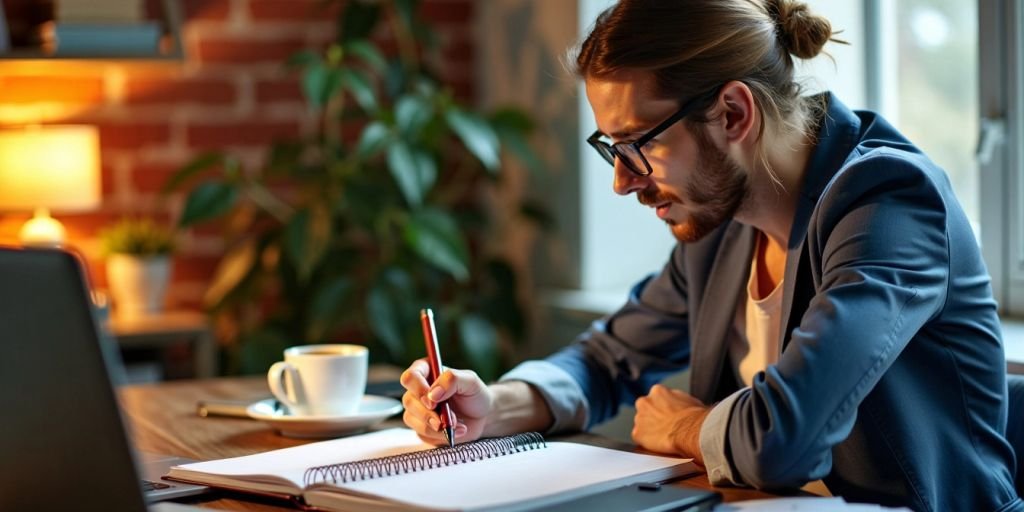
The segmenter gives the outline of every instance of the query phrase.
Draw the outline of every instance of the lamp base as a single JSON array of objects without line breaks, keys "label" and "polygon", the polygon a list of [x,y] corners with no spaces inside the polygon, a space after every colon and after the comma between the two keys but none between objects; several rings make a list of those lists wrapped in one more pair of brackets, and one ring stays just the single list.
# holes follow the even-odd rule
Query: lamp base
[{"label": "lamp base", "polygon": [[35,216],[24,224],[19,233],[20,240],[25,246],[42,247],[59,247],[64,244],[65,236],[65,230],[62,224],[58,221],[50,216],[47,208],[38,208],[35,212]]}]

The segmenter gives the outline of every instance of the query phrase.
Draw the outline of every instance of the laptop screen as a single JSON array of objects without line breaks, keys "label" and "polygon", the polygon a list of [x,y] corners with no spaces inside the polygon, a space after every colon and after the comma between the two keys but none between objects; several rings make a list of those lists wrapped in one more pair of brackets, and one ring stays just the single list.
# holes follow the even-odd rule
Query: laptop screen
[{"label": "laptop screen", "polygon": [[145,510],[125,430],[113,390],[93,310],[79,261],[71,254],[57,250],[0,248],[0,418],[0,510],[87,510]]}]

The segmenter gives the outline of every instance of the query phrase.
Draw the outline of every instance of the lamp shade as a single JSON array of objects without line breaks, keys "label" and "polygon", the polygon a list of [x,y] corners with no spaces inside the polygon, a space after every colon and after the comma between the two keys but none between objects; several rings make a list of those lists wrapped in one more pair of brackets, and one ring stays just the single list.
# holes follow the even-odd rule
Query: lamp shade
[{"label": "lamp shade", "polygon": [[15,129],[0,129],[0,210],[31,210],[42,208],[68,212],[82,211],[97,208],[101,203],[99,139],[97,128],[90,126],[60,125],[46,125]]}]

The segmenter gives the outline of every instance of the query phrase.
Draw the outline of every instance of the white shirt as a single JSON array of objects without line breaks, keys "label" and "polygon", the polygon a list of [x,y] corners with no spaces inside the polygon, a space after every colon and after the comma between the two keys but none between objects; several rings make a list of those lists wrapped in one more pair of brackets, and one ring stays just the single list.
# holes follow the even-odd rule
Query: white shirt
[{"label": "white shirt", "polygon": [[780,314],[782,302],[782,279],[778,282],[773,290],[763,298],[757,297],[758,285],[758,273],[757,256],[760,252],[764,237],[759,237],[754,253],[745,296],[741,296],[734,322],[736,330],[741,336],[733,336],[728,348],[730,361],[741,386],[750,386],[756,374],[778,361],[780,354]]}]

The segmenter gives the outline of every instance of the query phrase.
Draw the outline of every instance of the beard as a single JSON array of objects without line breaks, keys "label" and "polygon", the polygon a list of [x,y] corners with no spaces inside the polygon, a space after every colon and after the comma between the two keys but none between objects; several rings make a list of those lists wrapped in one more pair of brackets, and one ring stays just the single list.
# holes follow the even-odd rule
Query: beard
[{"label": "beard", "polygon": [[[749,195],[749,182],[746,174],[734,160],[714,145],[702,128],[698,127],[693,132],[698,148],[697,171],[684,188],[689,200],[690,212],[688,217],[680,221],[666,220],[675,238],[682,242],[695,242],[709,234],[734,216]],[[644,204],[657,204],[669,201],[676,204],[684,204],[683,200],[674,194],[653,189],[638,193],[638,200]]]}]

